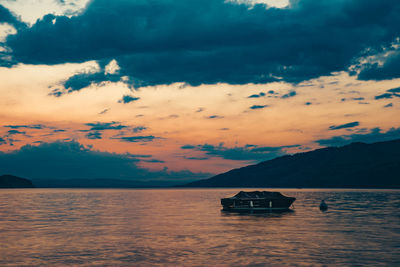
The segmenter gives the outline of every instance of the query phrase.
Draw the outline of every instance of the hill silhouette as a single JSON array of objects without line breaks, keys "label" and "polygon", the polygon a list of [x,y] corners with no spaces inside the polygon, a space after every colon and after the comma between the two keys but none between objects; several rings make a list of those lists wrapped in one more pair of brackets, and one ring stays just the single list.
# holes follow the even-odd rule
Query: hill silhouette
[{"label": "hill silhouette", "polygon": [[248,166],[223,173],[210,178],[193,182],[183,185],[183,187],[295,187],[318,188],[400,188],[400,140],[380,142],[371,144],[359,143],[354,143],[341,147],[331,147],[319,149],[313,151],[291,155],[287,155],[253,165]]},{"label": "hill silhouette", "polygon": [[1,175],[0,178],[0,188],[33,188],[35,187],[30,180],[23,178],[18,177],[11,175]]}]

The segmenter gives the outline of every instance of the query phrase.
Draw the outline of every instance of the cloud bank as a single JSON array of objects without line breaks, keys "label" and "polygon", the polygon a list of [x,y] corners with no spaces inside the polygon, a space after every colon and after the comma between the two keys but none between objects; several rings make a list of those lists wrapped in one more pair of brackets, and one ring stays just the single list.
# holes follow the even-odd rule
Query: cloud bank
[{"label": "cloud bank", "polygon": [[[177,172],[170,171],[166,168],[160,171],[152,171],[138,166],[137,164],[145,157],[144,161],[161,162],[156,159],[149,159],[150,155],[143,155],[121,154],[96,151],[82,145],[75,141],[59,141],[51,143],[42,143],[37,146],[30,145],[26,145],[17,150],[9,152],[0,152],[0,168],[3,173],[11,173],[16,175],[33,179],[105,179],[146,180],[183,180],[181,181],[206,178],[211,174],[203,173],[194,173],[186,170]],[[0,137],[0,143],[4,141]]]},{"label": "cloud bank", "polygon": [[355,142],[360,142],[371,143],[385,141],[395,140],[400,138],[400,128],[392,128],[385,132],[378,127],[367,130],[365,133],[357,133],[346,135],[336,136],[326,139],[322,139],[315,141],[317,143],[322,146],[341,146]]},{"label": "cloud bank", "polygon": [[187,145],[181,146],[181,149],[186,150],[192,150],[204,152],[207,157],[186,157],[186,159],[201,160],[209,159],[211,157],[218,157],[230,160],[255,161],[255,162],[267,160],[280,156],[285,154],[284,149],[286,148],[299,147],[299,145],[295,145],[274,147],[260,147],[256,145],[248,145],[241,147],[227,147],[222,143],[217,146],[212,145],[208,144],[198,145]]},{"label": "cloud bank", "polygon": [[359,126],[359,122],[357,121],[353,122],[347,123],[340,125],[333,125],[329,127],[329,130],[337,130],[342,129],[351,128]]},{"label": "cloud bank", "polygon": [[[0,65],[12,66],[18,63],[35,64],[60,64],[68,62],[83,62],[96,59],[101,69],[98,73],[78,73],[63,83],[67,92],[83,89],[93,83],[121,80],[135,87],[183,82],[192,85],[223,83],[235,84],[260,83],[280,80],[295,83],[339,71],[347,71],[352,66],[352,73],[362,79],[388,79],[400,77],[400,48],[396,44],[400,35],[400,2],[396,0],[326,0],[322,1],[308,0],[291,0],[287,8],[268,8],[263,4],[249,5],[235,1],[215,0],[156,0],[152,1],[92,0],[83,11],[73,17],[46,15],[30,27],[24,26],[2,6],[0,13],[5,15],[3,20],[17,26],[17,34],[9,35],[3,45],[7,49]],[[372,60],[362,61],[358,59],[383,54],[381,65]],[[107,71],[108,62],[114,62],[118,67],[115,72]]]}]

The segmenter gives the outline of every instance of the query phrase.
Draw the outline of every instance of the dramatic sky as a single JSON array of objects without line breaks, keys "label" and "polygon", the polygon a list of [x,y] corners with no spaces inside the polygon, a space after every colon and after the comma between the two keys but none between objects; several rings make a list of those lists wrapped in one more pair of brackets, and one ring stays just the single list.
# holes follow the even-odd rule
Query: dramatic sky
[{"label": "dramatic sky", "polygon": [[341,146],[355,141],[374,142],[400,138],[400,0],[131,0],[0,0],[0,173],[10,173],[30,178],[113,178],[143,180],[193,180],[282,155],[306,151],[327,146]]}]

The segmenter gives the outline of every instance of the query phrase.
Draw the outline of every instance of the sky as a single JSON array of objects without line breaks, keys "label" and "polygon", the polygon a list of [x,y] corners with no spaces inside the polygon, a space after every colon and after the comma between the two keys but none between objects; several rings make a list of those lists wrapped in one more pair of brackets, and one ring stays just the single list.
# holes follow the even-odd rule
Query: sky
[{"label": "sky", "polygon": [[246,0],[114,0],[0,0],[0,173],[8,173],[34,179],[107,178],[137,180],[158,180],[191,181],[284,155],[307,151],[328,146],[341,146],[354,142],[377,142],[400,138],[400,2],[396,0]]}]

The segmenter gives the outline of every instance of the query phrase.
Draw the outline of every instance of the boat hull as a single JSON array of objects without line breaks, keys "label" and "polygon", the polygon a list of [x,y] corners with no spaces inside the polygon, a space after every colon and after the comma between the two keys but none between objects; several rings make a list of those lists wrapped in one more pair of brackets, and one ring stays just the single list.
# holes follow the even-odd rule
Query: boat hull
[{"label": "boat hull", "polygon": [[273,212],[286,211],[291,210],[290,207],[286,208],[245,208],[247,207],[241,208],[233,208],[225,207],[221,210],[223,211],[240,212]]}]

